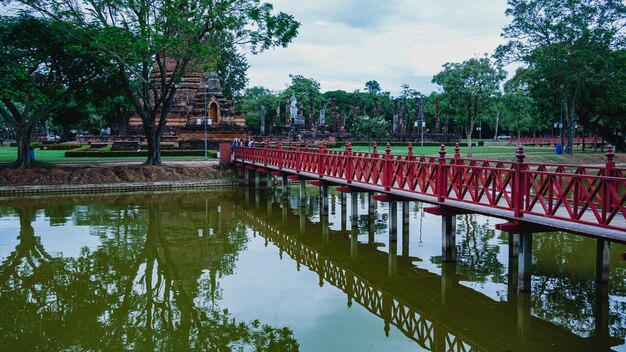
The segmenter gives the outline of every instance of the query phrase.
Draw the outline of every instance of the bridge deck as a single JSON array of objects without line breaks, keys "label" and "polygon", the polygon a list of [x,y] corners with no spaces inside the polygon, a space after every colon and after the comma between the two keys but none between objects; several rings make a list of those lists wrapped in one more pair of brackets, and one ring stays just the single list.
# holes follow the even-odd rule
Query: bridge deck
[{"label": "bridge deck", "polygon": [[610,160],[605,168],[580,166],[523,163],[523,150],[516,163],[485,160],[462,159],[457,155],[451,159],[446,159],[444,149],[440,158],[391,155],[388,149],[386,154],[345,152],[320,150],[310,150],[235,148],[235,161],[241,163],[306,179],[324,181],[328,183],[356,188],[423,202],[501,218],[516,222],[523,222],[545,226],[559,230],[626,243],[626,169],[614,167],[611,154],[607,153]]}]

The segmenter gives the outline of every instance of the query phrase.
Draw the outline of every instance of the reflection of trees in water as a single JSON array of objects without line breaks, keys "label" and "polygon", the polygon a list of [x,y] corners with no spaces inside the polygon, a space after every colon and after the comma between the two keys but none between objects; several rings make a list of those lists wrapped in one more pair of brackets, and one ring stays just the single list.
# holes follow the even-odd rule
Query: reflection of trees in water
[{"label": "reflection of trees in water", "polygon": [[[472,214],[457,216],[457,274],[465,276],[471,281],[483,283],[489,281],[496,283],[507,283],[507,273],[504,266],[498,259],[498,255],[500,251],[500,247],[489,242],[495,238],[495,232],[492,227],[488,222],[478,224],[477,216]],[[430,260],[435,263],[441,263],[441,257],[437,256]]]},{"label": "reflection of trees in water", "polygon": [[[533,257],[534,256],[532,300],[533,304],[533,314],[544,319],[556,322],[582,336],[594,335],[595,317],[598,313],[598,299],[597,294],[603,290],[598,290],[595,281],[595,269],[596,241],[589,238],[563,233],[551,233],[534,237]],[[608,286],[611,294],[623,297],[626,295],[626,265],[619,260],[620,247],[623,251],[624,246],[614,245],[611,252],[611,280]],[[611,305],[608,309],[609,330],[611,336],[622,338],[626,337],[626,302],[618,300],[612,300]],[[601,297],[600,300],[608,299],[608,292],[606,297]]]},{"label": "reflection of trees in water", "polygon": [[[74,221],[87,224],[91,218],[103,229],[100,246],[94,252],[84,248],[78,258],[51,257],[46,254],[31,225],[36,210],[16,209],[22,226],[15,251],[3,262],[0,271],[0,350],[58,350],[62,349],[167,351],[172,350],[227,350],[239,346],[247,346],[255,350],[297,350],[298,345],[289,328],[278,329],[255,321],[247,324],[238,322],[219,306],[218,278],[233,272],[238,252],[246,246],[246,236],[243,225],[232,219],[218,220],[214,204],[207,208],[206,215],[216,215],[208,222],[204,212],[177,200],[161,198],[142,206],[139,211],[129,211],[127,207],[76,207],[82,214],[73,213]],[[62,210],[56,208],[55,213],[63,214]],[[198,229],[204,230],[200,237]]]}]

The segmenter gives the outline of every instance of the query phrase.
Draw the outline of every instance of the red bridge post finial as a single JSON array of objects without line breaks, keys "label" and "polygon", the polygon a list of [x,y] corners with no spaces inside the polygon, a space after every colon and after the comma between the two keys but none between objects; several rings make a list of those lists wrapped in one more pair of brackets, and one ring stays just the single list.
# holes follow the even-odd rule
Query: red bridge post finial
[{"label": "red bridge post finial", "polygon": [[615,163],[614,159],[615,155],[612,145],[609,145],[607,150],[605,154],[606,158],[606,168],[605,175],[608,176],[612,176],[613,174],[613,168],[615,167]]},{"label": "red bridge post finial", "polygon": [[406,160],[414,160],[413,147],[413,146],[412,142],[409,142],[408,145],[408,151]]},{"label": "red bridge post finial", "polygon": [[455,146],[454,151],[455,149],[454,156],[455,163],[459,163],[461,158],[460,151],[461,147],[460,149],[459,143],[456,143]]},{"label": "red bridge post finial", "polygon": [[374,141],[373,144],[373,148],[372,153],[375,157],[378,154],[377,149],[377,142]]}]

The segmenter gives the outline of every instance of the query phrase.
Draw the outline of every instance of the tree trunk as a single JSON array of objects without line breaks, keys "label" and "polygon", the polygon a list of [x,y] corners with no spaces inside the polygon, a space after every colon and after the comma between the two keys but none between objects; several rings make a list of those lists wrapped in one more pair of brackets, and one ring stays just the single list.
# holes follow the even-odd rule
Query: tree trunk
[{"label": "tree trunk", "polygon": [[160,141],[161,137],[159,133],[157,133],[157,128],[146,127],[145,130],[147,144],[148,150],[148,157],[144,165],[161,165]]},{"label": "tree trunk", "polygon": [[32,159],[30,157],[29,151],[32,137],[31,132],[26,128],[20,128],[16,133],[16,139],[18,151],[17,152],[17,159],[13,165],[16,168],[31,168]]},{"label": "tree trunk", "polygon": [[472,157],[473,156],[472,143],[472,134],[474,122],[475,121],[471,120],[468,125],[469,128],[466,131],[467,138],[468,142],[468,157]]},{"label": "tree trunk", "polygon": [[496,120],[494,136],[494,141],[497,141],[498,137],[499,119],[500,114],[500,110],[497,111]]}]

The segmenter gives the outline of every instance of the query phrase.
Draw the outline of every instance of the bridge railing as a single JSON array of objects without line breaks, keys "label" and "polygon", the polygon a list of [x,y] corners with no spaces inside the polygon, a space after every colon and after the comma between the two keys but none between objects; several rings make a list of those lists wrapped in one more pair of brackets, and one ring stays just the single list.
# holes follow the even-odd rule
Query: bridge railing
[{"label": "bridge railing", "polygon": [[235,148],[235,160],[248,162],[292,172],[314,174],[320,179],[331,178],[343,180],[348,184],[356,183],[382,187],[386,191],[394,190],[435,197],[436,203],[443,204],[448,200],[499,209],[512,210],[514,218],[521,219],[525,214],[618,230],[626,231],[626,168],[616,168],[612,148],[605,154],[607,159],[605,166],[560,165],[524,162],[525,156],[523,147],[518,148],[516,162],[489,160],[465,159],[460,156],[460,147],[456,147],[453,157],[447,157],[444,145],[439,152],[439,157],[416,157],[410,144],[407,155],[392,154],[389,144],[383,153],[379,153],[375,144],[372,153],[353,152],[349,143],[344,150],[327,150],[325,146],[318,148],[296,147]]}]

